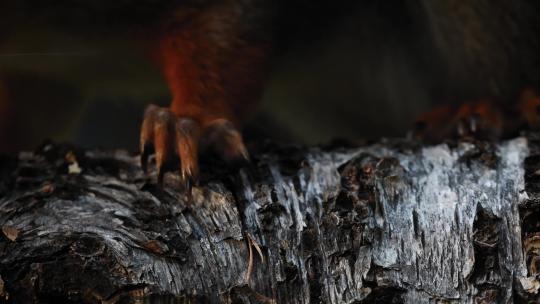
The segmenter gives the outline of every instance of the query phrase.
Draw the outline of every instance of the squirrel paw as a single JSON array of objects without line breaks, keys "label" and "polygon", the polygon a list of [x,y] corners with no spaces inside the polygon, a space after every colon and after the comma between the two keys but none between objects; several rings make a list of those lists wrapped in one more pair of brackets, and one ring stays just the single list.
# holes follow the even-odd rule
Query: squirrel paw
[{"label": "squirrel paw", "polygon": [[484,139],[491,139],[500,137],[503,130],[503,119],[501,111],[493,102],[481,100],[481,101],[465,103],[459,107],[455,107],[446,105],[438,107],[431,111],[423,114],[417,119],[413,127],[412,134],[414,138],[431,143],[438,143],[446,139],[463,139],[467,138]]},{"label": "squirrel paw", "polygon": [[199,149],[212,149],[222,158],[229,163],[248,160],[248,154],[240,132],[236,128],[229,120],[222,118],[213,120],[203,125],[194,119],[186,117],[178,117],[167,108],[159,107],[155,105],[149,105],[145,110],[140,137],[141,167],[146,174],[150,154],[154,151],[158,178],[158,185],[162,188],[164,175],[167,170],[167,165],[179,159],[180,169],[180,176],[186,187],[187,191],[191,192],[192,185],[198,181],[199,172],[198,159]]},{"label": "squirrel paw", "polygon": [[460,138],[473,138],[486,140],[499,138],[503,132],[503,119],[501,111],[495,103],[489,101],[481,100],[481,101],[466,103],[461,106],[457,114],[456,119],[457,132]]}]

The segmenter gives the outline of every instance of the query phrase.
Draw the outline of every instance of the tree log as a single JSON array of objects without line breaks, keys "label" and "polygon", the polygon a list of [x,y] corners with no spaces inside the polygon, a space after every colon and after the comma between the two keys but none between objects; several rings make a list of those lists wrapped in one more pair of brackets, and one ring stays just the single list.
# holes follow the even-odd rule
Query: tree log
[{"label": "tree log", "polygon": [[255,152],[250,166],[239,170],[231,169],[210,157],[203,158],[201,182],[188,197],[176,172],[168,173],[163,190],[155,186],[155,171],[146,177],[140,169],[137,156],[121,151],[86,150],[48,143],[31,153],[22,153],[16,158],[3,157],[0,162],[0,300],[9,303],[421,303],[538,303],[540,299],[540,150],[539,137],[534,134],[500,143],[462,142],[426,147],[404,141],[390,141],[359,147],[297,148],[265,144]]}]

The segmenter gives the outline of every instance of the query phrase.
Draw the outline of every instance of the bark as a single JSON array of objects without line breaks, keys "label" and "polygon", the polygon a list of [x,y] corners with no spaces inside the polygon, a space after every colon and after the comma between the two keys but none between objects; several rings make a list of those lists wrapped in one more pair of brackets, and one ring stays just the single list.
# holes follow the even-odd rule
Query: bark
[{"label": "bark", "polygon": [[140,170],[137,157],[121,151],[82,150],[63,145],[45,144],[33,153],[22,153],[15,159],[3,158],[0,164],[0,277],[0,297],[8,303],[136,303],[141,302],[166,303],[538,303],[540,256],[540,147],[538,137],[529,136],[499,143],[456,143],[425,147],[407,142],[384,142],[363,147],[311,149],[265,145],[256,151],[250,167],[234,171],[206,156],[200,186],[194,188],[192,197],[186,196],[176,173],[168,174],[163,191],[155,187],[155,172],[147,178]]}]

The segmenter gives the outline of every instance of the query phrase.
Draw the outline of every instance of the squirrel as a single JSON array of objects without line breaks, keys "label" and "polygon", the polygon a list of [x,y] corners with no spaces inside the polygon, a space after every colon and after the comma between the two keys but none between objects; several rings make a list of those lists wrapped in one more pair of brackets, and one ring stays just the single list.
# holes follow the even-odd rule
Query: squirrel
[{"label": "squirrel", "polygon": [[[159,185],[163,181],[164,164],[176,154],[180,161],[181,177],[189,184],[198,178],[198,149],[211,148],[225,160],[229,162],[241,161],[249,158],[240,130],[244,118],[253,110],[262,90],[271,41],[259,38],[253,39],[253,34],[262,32],[260,28],[254,29],[254,23],[244,21],[251,19],[264,23],[263,15],[269,16],[267,5],[265,13],[261,13],[264,1],[248,0],[244,1],[230,0],[206,6],[204,10],[179,10],[164,28],[156,50],[158,59],[173,96],[171,108],[160,108],[151,104],[146,110],[141,130],[141,165],[145,171],[150,150],[155,150]],[[413,132],[417,138],[430,142],[437,142],[449,138],[468,138],[493,139],[507,136],[525,125],[535,128],[540,125],[540,120],[535,109],[540,102],[540,98],[530,89],[525,89],[517,102],[502,103],[493,98],[467,102],[457,107],[443,106],[421,116],[414,125]],[[505,84],[505,74],[489,75],[493,62],[482,59],[482,53],[500,38],[476,24],[470,14],[483,4],[462,4],[464,11],[455,7],[449,2],[442,4],[424,4],[427,12],[440,14],[438,5],[448,5],[446,14],[439,17],[450,20],[453,27],[440,29],[447,32],[444,37],[448,41],[438,42],[450,47],[456,37],[465,37],[464,50],[456,57],[478,62],[480,79],[486,73],[492,82]],[[453,8],[466,17],[464,23],[452,19]],[[489,38],[485,44],[471,46],[483,34]],[[500,55],[498,51],[492,50],[494,59]],[[494,6],[489,8],[502,13]],[[510,55],[517,51],[510,49]]]},{"label": "squirrel", "polygon": [[[273,1],[269,0],[194,0],[82,1],[57,0],[54,5],[20,0],[0,3],[0,29],[9,28],[10,23],[27,24],[19,20],[11,21],[23,14],[5,12],[30,12],[37,18],[48,18],[68,29],[79,21],[85,28],[82,32],[107,32],[121,26],[142,41],[143,49],[159,66],[173,98],[169,107],[149,105],[144,112],[140,133],[141,166],[146,172],[150,153],[154,152],[160,185],[169,162],[178,158],[180,175],[188,185],[197,182],[199,150],[212,149],[226,161],[233,163],[247,160],[249,156],[240,130],[247,118],[254,112],[261,95],[276,40],[274,33],[277,7],[291,15],[281,32],[293,31],[298,27],[312,27],[312,21],[323,22],[331,11],[326,9],[308,21],[299,19],[310,12],[303,7],[308,0]],[[392,102],[397,101],[403,92],[394,89],[392,76],[399,75],[400,69],[395,63],[408,63],[425,76],[419,78],[421,94],[437,101],[447,95],[460,100],[485,94],[502,95],[505,100],[524,83],[540,84],[536,68],[537,64],[535,39],[515,40],[513,28],[519,28],[523,37],[536,37],[536,28],[528,23],[536,19],[537,3],[520,1],[522,5],[484,0],[471,2],[422,0],[397,4],[372,0],[368,1],[339,1],[331,6],[347,11],[346,2],[359,3],[363,23],[353,32],[368,47],[372,43],[374,54],[369,53],[361,64],[368,63],[384,72],[375,78],[366,70],[361,73],[368,83],[364,88],[379,94],[378,87],[370,88],[372,82],[379,80]],[[534,127],[540,123],[536,116],[536,94],[530,89],[512,109],[518,118],[509,118],[506,109],[490,99],[483,99],[458,106],[443,106],[421,116],[416,122],[413,133],[418,138],[435,143],[449,137],[476,136],[490,138],[504,135],[513,125],[525,122]],[[0,84],[0,115],[11,92]],[[61,18],[40,12],[56,10]],[[383,34],[396,32],[391,40]],[[405,53],[414,56],[398,61]],[[393,52],[388,51],[395,46],[404,46]],[[402,86],[414,86],[415,82],[411,81]],[[95,23],[106,24],[96,29]],[[371,59],[381,57],[381,62]]]}]

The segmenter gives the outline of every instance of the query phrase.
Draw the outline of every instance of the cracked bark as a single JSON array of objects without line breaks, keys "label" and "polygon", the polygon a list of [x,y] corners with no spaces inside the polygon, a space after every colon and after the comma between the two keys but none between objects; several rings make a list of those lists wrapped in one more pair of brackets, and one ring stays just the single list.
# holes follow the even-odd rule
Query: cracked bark
[{"label": "cracked bark", "polygon": [[[159,303],[533,303],[539,302],[540,236],[540,140],[534,135],[494,144],[479,142],[424,147],[406,142],[388,142],[353,148],[309,149],[266,145],[255,152],[251,167],[232,171],[208,157],[203,165],[202,184],[194,189],[192,200],[188,202],[176,174],[168,174],[163,192],[155,187],[155,176],[145,177],[139,168],[137,157],[121,151],[82,150],[63,145],[45,144],[33,153],[22,153],[16,159],[4,158],[0,161],[0,278],[0,299],[14,303],[132,303],[144,301]],[[264,257],[263,262],[255,247],[251,248],[253,264],[251,275],[247,279],[249,256],[248,235],[258,244]]]}]

